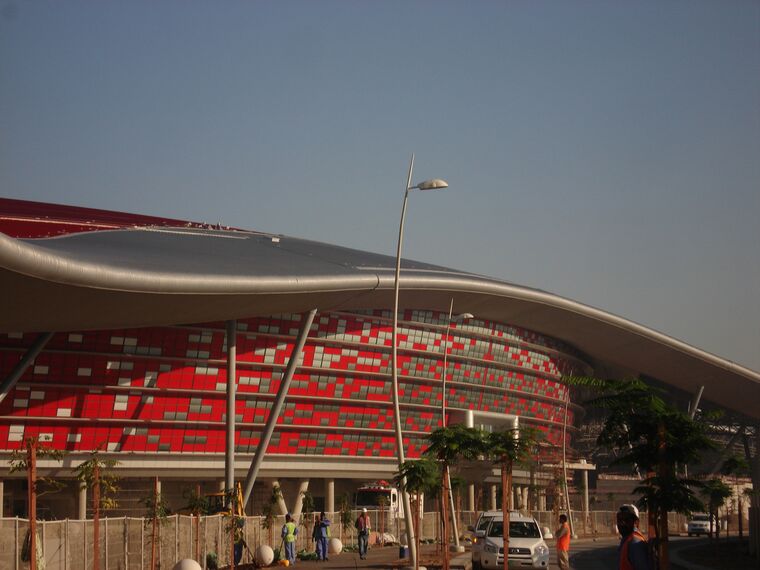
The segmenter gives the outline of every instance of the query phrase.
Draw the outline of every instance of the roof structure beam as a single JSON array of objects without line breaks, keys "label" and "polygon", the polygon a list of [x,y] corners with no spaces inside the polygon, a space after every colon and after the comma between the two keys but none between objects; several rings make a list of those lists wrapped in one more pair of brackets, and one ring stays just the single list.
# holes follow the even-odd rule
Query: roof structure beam
[{"label": "roof structure beam", "polygon": [[34,360],[44,348],[53,336],[53,332],[46,332],[39,335],[33,344],[7,377],[5,378],[0,386],[0,404],[4,400],[7,395],[14,389],[18,381]]},{"label": "roof structure beam", "polygon": [[281,411],[293,376],[301,357],[305,343],[317,310],[316,308],[304,315],[297,339],[289,358],[286,370],[280,385],[276,399],[271,409],[254,457],[249,468],[246,478],[243,493],[243,508],[244,510],[250,498],[257,475],[262,463],[276,423]]}]

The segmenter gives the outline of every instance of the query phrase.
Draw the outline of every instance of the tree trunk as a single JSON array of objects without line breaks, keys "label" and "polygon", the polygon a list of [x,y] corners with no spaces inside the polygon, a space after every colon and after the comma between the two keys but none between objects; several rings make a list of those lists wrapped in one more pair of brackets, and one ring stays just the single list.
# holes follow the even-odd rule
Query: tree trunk
[{"label": "tree trunk", "polygon": [[449,547],[448,524],[448,504],[449,490],[448,486],[449,476],[448,478],[449,470],[448,466],[445,462],[443,465],[442,480],[442,492],[440,500],[441,506],[442,549],[442,566],[443,570],[449,570]]},{"label": "tree trunk", "polygon": [[157,519],[158,515],[157,511],[158,507],[158,478],[157,475],[154,479],[153,502],[152,532],[151,539],[151,570],[156,570],[156,553],[157,531]]},{"label": "tree trunk", "polygon": [[385,543],[385,514],[384,503],[380,503],[380,519],[379,524],[381,536],[381,543],[384,547]]},{"label": "tree trunk", "polygon": [[414,538],[417,555],[414,560],[415,570],[419,570],[419,566],[420,552],[419,547],[420,543],[419,526],[420,496],[419,492],[415,492],[415,497],[411,503],[413,519],[413,525],[415,537]]},{"label": "tree trunk", "polygon": [[[196,525],[195,544],[195,557],[196,561],[200,560],[200,543],[199,539],[200,529],[200,512],[196,509],[195,518]],[[199,484],[196,487],[196,500],[200,499],[201,488]]]},{"label": "tree trunk", "polygon": [[28,465],[28,493],[30,545],[30,570],[36,570],[37,566],[36,539],[36,450],[36,442],[30,440],[27,443]]},{"label": "tree trunk", "polygon": [[93,507],[93,570],[99,570],[100,566],[100,530],[99,526],[100,514],[100,477],[98,461],[96,458],[93,467],[93,484],[92,493]]},{"label": "tree trunk", "polygon": [[[669,570],[669,540],[668,517],[668,512],[659,508],[659,513],[660,527],[659,531],[658,552],[659,570]],[[658,426],[658,467],[659,475],[663,480],[667,477],[671,477],[675,476],[672,466],[668,464],[666,454],[666,430],[664,421],[661,420]]]},{"label": "tree trunk", "polygon": [[508,570],[509,548],[510,508],[512,489],[512,466],[511,462],[507,457],[503,457],[501,464],[502,500],[503,526],[503,541],[504,547],[503,566],[503,570]]}]

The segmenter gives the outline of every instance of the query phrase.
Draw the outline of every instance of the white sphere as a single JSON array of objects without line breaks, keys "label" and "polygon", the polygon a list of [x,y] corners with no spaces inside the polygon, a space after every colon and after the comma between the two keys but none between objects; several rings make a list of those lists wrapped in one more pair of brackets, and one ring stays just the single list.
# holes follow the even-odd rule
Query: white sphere
[{"label": "white sphere", "polygon": [[341,554],[343,546],[341,541],[337,538],[331,538],[328,543],[328,553],[336,555]]},{"label": "white sphere", "polygon": [[274,560],[274,551],[270,546],[266,545],[261,545],[256,548],[254,555],[254,559],[258,566],[263,567],[271,565]]},{"label": "white sphere", "polygon": [[176,563],[172,570],[203,570],[199,563],[194,560],[190,559],[183,559]]}]

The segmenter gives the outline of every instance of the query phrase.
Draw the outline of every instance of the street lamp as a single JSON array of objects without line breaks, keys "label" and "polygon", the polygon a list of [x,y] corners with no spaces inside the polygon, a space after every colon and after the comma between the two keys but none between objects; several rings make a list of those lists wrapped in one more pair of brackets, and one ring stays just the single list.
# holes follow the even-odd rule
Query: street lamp
[{"label": "street lamp", "polygon": [[442,387],[442,400],[441,404],[442,418],[441,426],[445,428],[447,426],[446,415],[446,383],[447,361],[448,339],[451,329],[452,322],[458,322],[474,318],[474,315],[470,313],[464,313],[454,316],[452,315],[453,311],[453,297],[451,300],[447,323],[447,326],[443,341],[443,358]]},{"label": "street lamp", "polygon": [[[409,192],[414,189],[425,190],[434,190],[447,188],[449,183],[440,179],[430,179],[413,186],[411,184],[414,162],[414,154],[412,154],[409,167],[408,176],[406,184],[400,222],[396,256],[396,263],[394,285],[394,296],[392,342],[392,356],[391,360],[392,374],[392,390],[394,410],[394,424],[397,447],[398,464],[400,469],[405,460],[400,414],[399,401],[397,354],[399,287],[402,245],[405,216]],[[402,485],[402,498],[405,514],[405,521],[412,564],[416,562],[417,556],[409,496],[405,489],[405,485]]]},{"label": "street lamp", "polygon": [[[441,424],[442,428],[446,428],[447,424],[446,417],[446,385],[447,359],[448,339],[451,329],[451,325],[453,321],[461,321],[473,318],[475,316],[470,313],[462,313],[453,317],[453,311],[454,299],[452,298],[450,304],[450,309],[448,315],[447,325],[443,341],[443,369],[441,378],[442,384],[441,410],[442,414],[442,420]],[[460,552],[460,548],[453,496],[453,491],[451,487],[450,473],[447,470],[448,482],[448,497],[452,519],[452,527],[456,550]]]}]

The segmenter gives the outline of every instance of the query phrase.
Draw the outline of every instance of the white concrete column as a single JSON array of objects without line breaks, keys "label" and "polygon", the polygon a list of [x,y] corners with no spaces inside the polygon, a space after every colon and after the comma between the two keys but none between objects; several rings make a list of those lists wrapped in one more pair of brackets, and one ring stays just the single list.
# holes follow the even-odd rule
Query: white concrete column
[{"label": "white concrete column", "polygon": [[80,486],[78,490],[78,518],[81,520],[85,520],[87,517],[87,490],[85,486]]},{"label": "white concrete column", "polygon": [[327,478],[325,481],[325,513],[335,513],[335,480],[331,478]]},{"label": "white concrete column", "polygon": [[[588,517],[589,507],[589,491],[588,470],[583,469],[582,473],[583,487],[584,488],[583,497],[583,503],[584,517]],[[580,459],[580,463],[585,464],[588,462],[584,459]]]},{"label": "white concrete column", "polygon": [[309,479],[301,479],[299,482],[298,492],[294,507],[291,514],[295,521],[299,519],[302,511],[303,505],[303,494],[307,491],[309,486]]},{"label": "white concrete column", "polygon": [[224,479],[220,479],[219,481],[218,479],[218,491],[221,492],[225,492],[226,488],[226,483]]},{"label": "white concrete column", "polygon": [[471,483],[468,487],[468,511],[476,511],[475,502],[475,485]]},{"label": "white concrete column", "polygon": [[473,428],[474,426],[474,415],[473,410],[466,410],[465,413],[465,426],[469,428]]},{"label": "white concrete column", "polygon": [[494,484],[490,484],[490,491],[489,510],[497,510],[497,486]]},{"label": "white concrete column", "polygon": [[156,492],[160,495],[162,492],[162,483],[160,479],[159,478],[156,482]]},{"label": "white concrete column", "polygon": [[3,516],[4,510],[4,481],[0,479],[0,518],[4,517]]},{"label": "white concrete column", "polygon": [[546,511],[546,492],[545,488],[540,488],[535,492],[537,492],[538,504],[538,511]]},{"label": "white concrete column", "polygon": [[278,506],[280,511],[279,514],[284,516],[288,512],[286,504],[284,498],[283,494],[284,492],[282,487],[277,479],[273,479],[271,483],[272,488],[276,487],[280,487],[280,495],[278,499]]}]

